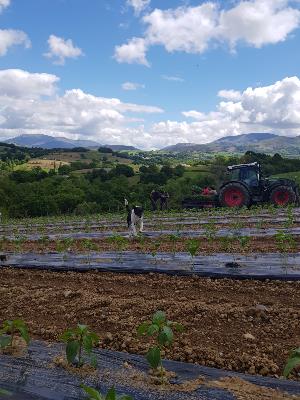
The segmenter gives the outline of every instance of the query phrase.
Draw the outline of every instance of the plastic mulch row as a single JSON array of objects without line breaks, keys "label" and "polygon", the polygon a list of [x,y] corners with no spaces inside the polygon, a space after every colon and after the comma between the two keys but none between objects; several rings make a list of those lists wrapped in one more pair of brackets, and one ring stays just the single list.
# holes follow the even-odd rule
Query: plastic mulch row
[{"label": "plastic mulch row", "polygon": [[[215,387],[213,382],[225,377],[236,377],[257,385],[287,393],[291,395],[300,396],[300,382],[248,375],[174,361],[164,361],[164,367],[169,371],[175,372],[176,376],[171,380],[172,390],[161,390],[159,386],[147,383],[148,370],[149,368],[143,356],[104,350],[95,350],[93,354],[96,358],[98,367],[96,372],[85,377],[69,372],[65,369],[54,364],[53,359],[64,352],[61,344],[50,344],[39,341],[32,341],[29,347],[27,356],[16,358],[6,355],[0,355],[0,387],[11,391],[14,395],[7,399],[16,400],[73,400],[86,398],[80,388],[80,384],[83,383],[105,393],[110,387],[115,386],[117,393],[130,395],[136,400],[238,400],[233,390],[227,390]],[[209,386],[199,383],[188,392],[176,390],[175,385],[194,380],[201,377],[206,382],[211,382]],[[140,378],[136,380],[137,373]]]},{"label": "plastic mulch row", "polygon": [[300,280],[300,257],[298,253],[291,254],[269,253],[255,253],[247,255],[220,253],[204,256],[197,256],[192,259],[188,253],[158,253],[154,256],[148,254],[130,251],[120,252],[92,252],[88,254],[68,253],[49,253],[41,254],[37,253],[7,254],[7,260],[1,263],[1,267],[23,268],[43,270],[84,272],[96,270],[106,272],[136,273],[137,274],[154,272],[172,275],[195,275],[203,277],[243,279],[254,279],[263,280],[267,279],[284,280]]}]

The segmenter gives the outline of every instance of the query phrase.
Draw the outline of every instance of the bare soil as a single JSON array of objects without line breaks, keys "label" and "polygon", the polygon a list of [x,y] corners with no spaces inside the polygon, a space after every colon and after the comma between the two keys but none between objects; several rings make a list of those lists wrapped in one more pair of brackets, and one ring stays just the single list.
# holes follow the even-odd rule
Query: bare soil
[{"label": "bare soil", "polygon": [[166,351],[165,358],[255,374],[277,376],[281,374],[290,350],[300,345],[300,282],[278,282],[238,281],[226,279],[216,280],[193,277],[175,277],[156,274],[138,275],[115,273],[59,273],[43,271],[15,270],[4,267],[1,271],[0,294],[0,321],[7,319],[21,318],[28,323],[32,337],[53,341],[57,341],[64,330],[74,326],[78,323],[85,323],[101,336],[101,347],[130,352],[144,354],[149,346],[149,340],[137,338],[136,329],[139,324],[150,317],[157,309],[166,310],[169,319],[182,323],[185,327],[185,333],[176,335],[174,346]]}]

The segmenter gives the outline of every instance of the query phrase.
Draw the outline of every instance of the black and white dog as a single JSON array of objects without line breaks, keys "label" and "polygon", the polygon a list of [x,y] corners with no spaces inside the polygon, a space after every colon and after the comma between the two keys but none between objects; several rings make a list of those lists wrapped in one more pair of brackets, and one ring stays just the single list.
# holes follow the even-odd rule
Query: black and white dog
[{"label": "black and white dog", "polygon": [[133,206],[131,209],[127,200],[128,199],[124,199],[127,212],[127,221],[128,227],[133,235],[133,236],[137,236],[137,227],[139,224],[139,232],[143,232],[143,219],[144,211],[142,207],[138,206]]}]

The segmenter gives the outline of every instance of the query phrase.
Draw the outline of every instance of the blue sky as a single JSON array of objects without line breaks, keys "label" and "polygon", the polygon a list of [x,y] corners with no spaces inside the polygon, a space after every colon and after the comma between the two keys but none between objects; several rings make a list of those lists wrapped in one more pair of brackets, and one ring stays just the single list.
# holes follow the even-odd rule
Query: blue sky
[{"label": "blue sky", "polygon": [[294,136],[300,134],[300,83],[299,78],[300,1],[276,0],[220,1],[138,0],[0,0],[0,138],[6,138],[25,133],[44,133],[75,138],[88,138],[103,143],[114,143],[132,144],[142,148],[158,148],[178,142],[207,142],[227,135],[261,131]]}]

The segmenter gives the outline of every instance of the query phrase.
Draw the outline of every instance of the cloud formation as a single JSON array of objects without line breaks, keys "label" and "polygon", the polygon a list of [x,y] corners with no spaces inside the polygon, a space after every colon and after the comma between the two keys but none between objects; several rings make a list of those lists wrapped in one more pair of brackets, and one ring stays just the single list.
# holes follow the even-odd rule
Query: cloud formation
[{"label": "cloud formation", "polygon": [[162,45],[168,53],[178,51],[189,53],[203,53],[212,46],[219,46],[225,44],[234,52],[239,43],[258,48],[270,44],[274,44],[286,40],[289,34],[299,27],[300,21],[300,10],[294,6],[295,2],[287,0],[245,0],[237,2],[232,8],[222,9],[216,1],[208,1],[198,6],[186,6],[168,10],[156,9],[143,17],[142,21],[146,27],[143,37],[130,39],[127,44],[116,46],[115,51],[115,57],[118,62],[137,63],[150,66],[146,56],[149,47],[156,45]]},{"label": "cloud formation", "polygon": [[10,0],[0,0],[0,13],[2,12],[4,8],[8,7],[10,4]]},{"label": "cloud formation", "polygon": [[140,89],[144,89],[145,87],[145,85],[143,84],[132,82],[125,82],[121,85],[123,90],[130,91],[134,91]]},{"label": "cloud formation", "polygon": [[49,74],[35,74],[21,70],[1,70],[0,75],[0,137],[12,137],[24,133],[47,133],[57,136],[65,136],[75,138],[92,138],[102,143],[129,143],[146,141],[146,132],[138,138],[133,134],[139,128],[131,127],[145,114],[160,113],[164,112],[159,107],[125,103],[116,98],[97,97],[77,89],[68,90],[59,97],[57,85],[60,79],[56,76]]},{"label": "cloud formation", "polygon": [[146,116],[162,114],[163,110],[159,107],[122,102],[120,99],[95,96],[78,89],[67,90],[59,96],[59,78],[53,74],[33,73],[16,69],[0,71],[0,137],[13,137],[21,133],[46,133],[56,136],[64,136],[72,138],[88,138],[104,143],[133,145],[144,149],[159,148],[180,142],[206,143],[224,136],[253,132],[274,132],[278,134],[294,136],[300,133],[300,79],[296,77],[287,77],[268,86],[246,88],[244,91],[222,90],[217,94],[222,97],[215,110],[205,113],[200,110],[187,110],[182,112],[182,118],[174,121],[162,119],[155,123],[143,122]]},{"label": "cloud formation", "polygon": [[175,82],[184,82],[184,79],[180,77],[176,76],[162,75],[162,77],[161,75],[162,79]]},{"label": "cloud formation", "polygon": [[3,30],[0,29],[0,56],[5,56],[7,53],[9,48],[15,45],[22,45],[26,48],[30,48],[31,47],[31,43],[27,35],[27,34],[22,31],[18,30],[7,29]]},{"label": "cloud formation", "polygon": [[131,64],[136,63],[144,65],[149,67],[150,65],[146,58],[146,54],[148,47],[147,47],[145,39],[139,38],[134,37],[125,44],[115,47],[115,51],[114,58],[120,63],[127,63]]},{"label": "cloud formation", "polygon": [[151,0],[127,0],[127,4],[132,7],[133,7],[135,14],[138,15],[149,5]]},{"label": "cloud formation", "polygon": [[78,47],[74,46],[72,40],[70,39],[65,40],[65,39],[58,37],[54,35],[49,35],[48,41],[49,51],[43,55],[46,57],[54,59],[54,64],[59,65],[64,65],[67,58],[75,59],[79,57],[84,55],[82,50]]}]

